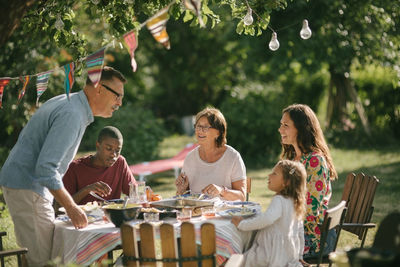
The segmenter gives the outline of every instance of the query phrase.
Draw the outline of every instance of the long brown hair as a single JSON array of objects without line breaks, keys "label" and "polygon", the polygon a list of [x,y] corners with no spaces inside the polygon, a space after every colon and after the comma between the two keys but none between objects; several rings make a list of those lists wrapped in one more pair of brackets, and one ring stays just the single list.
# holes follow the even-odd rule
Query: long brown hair
[{"label": "long brown hair", "polygon": [[[312,109],[308,105],[300,104],[294,104],[289,106],[282,111],[282,114],[287,113],[297,129],[297,142],[302,153],[319,152],[325,157],[329,171],[331,180],[336,179],[338,175],[333,164],[332,158],[330,154],[330,151],[325,140],[324,135],[317,117]],[[296,156],[294,148],[292,145],[282,144],[282,148],[281,159],[288,159],[293,160]]]},{"label": "long brown hair", "polygon": [[307,176],[305,168],[301,163],[289,160],[281,160],[275,165],[281,168],[282,173],[285,186],[278,194],[292,198],[294,202],[295,213],[297,218],[302,219],[305,213],[306,209],[306,178]]}]

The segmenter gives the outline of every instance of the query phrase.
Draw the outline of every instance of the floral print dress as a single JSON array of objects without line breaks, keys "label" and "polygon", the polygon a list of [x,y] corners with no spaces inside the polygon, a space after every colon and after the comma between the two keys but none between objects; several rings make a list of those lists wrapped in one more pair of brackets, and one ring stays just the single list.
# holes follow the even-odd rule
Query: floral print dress
[{"label": "floral print dress", "polygon": [[317,152],[310,152],[310,153],[302,155],[300,161],[305,167],[307,174],[307,181],[306,186],[307,190],[306,207],[306,216],[304,222],[305,245],[304,250],[304,254],[313,254],[319,252],[319,242],[321,233],[318,224],[322,224],[325,212],[328,208],[329,201],[332,193],[330,179],[330,174],[325,157],[321,154]]}]

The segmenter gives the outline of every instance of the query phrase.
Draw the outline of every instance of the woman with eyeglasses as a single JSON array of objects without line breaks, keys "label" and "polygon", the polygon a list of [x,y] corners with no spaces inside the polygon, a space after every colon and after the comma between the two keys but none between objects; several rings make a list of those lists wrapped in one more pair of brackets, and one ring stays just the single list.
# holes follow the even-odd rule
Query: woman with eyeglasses
[{"label": "woman with eyeglasses", "polygon": [[239,152],[227,144],[226,136],[227,130],[227,124],[223,115],[218,109],[208,107],[198,113],[195,120],[195,134],[199,145],[186,156],[181,174],[176,180],[177,195],[185,194],[189,189],[191,193],[203,193],[212,197],[220,197],[227,200],[244,200],[246,192],[246,169]]}]

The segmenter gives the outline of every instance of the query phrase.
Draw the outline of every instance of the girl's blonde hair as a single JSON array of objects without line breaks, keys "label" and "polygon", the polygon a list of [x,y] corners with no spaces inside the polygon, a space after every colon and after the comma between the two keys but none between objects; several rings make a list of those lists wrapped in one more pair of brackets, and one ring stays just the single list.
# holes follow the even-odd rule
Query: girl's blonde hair
[{"label": "girl's blonde hair", "polygon": [[306,176],[307,178],[305,167],[301,163],[289,160],[281,160],[275,165],[280,167],[282,172],[285,186],[278,194],[289,197],[293,198],[294,202],[294,206],[297,218],[302,219],[305,213],[306,207]]}]

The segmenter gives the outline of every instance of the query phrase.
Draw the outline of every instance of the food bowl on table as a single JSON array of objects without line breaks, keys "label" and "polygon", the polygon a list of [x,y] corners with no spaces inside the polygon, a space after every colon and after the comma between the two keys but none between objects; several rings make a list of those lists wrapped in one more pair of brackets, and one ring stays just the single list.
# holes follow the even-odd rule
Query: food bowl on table
[{"label": "food bowl on table", "polygon": [[141,205],[133,203],[128,203],[126,207],[124,208],[123,209],[123,204],[111,204],[103,206],[102,209],[103,209],[105,214],[109,221],[111,221],[116,227],[120,227],[121,226],[123,222],[125,222],[137,219],[138,216],[141,210]]}]

